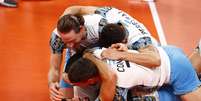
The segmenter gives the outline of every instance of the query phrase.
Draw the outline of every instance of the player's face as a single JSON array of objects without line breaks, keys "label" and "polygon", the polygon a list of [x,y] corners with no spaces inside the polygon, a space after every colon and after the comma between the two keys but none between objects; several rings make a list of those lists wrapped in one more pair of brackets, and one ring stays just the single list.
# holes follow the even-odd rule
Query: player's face
[{"label": "player's face", "polygon": [[66,45],[68,48],[77,48],[75,47],[79,46],[80,43],[82,38],[82,34],[81,36],[82,33],[77,33],[73,30],[69,31],[71,32],[65,33],[60,33],[62,40]]}]

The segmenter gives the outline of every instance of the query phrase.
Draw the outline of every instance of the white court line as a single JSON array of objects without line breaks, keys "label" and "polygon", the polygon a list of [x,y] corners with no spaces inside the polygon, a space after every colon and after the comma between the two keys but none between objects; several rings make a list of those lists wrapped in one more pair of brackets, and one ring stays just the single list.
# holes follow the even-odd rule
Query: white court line
[{"label": "white court line", "polygon": [[148,2],[149,6],[149,7],[151,11],[155,26],[156,26],[156,28],[159,38],[159,42],[160,40],[161,45],[167,45],[167,43],[163,29],[161,25],[161,24],[158,14],[155,3],[153,2]]}]

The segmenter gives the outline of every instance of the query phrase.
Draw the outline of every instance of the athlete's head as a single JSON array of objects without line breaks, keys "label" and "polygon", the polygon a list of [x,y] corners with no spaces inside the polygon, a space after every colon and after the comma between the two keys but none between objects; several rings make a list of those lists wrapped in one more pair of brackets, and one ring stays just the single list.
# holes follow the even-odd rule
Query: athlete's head
[{"label": "athlete's head", "polygon": [[67,14],[60,18],[57,24],[57,29],[61,37],[63,42],[69,47],[73,47],[72,48],[77,44],[79,44],[84,35],[83,34],[85,30],[84,29],[84,18],[82,16],[76,15]]},{"label": "athlete's head", "polygon": [[99,43],[101,47],[108,47],[112,45],[112,44],[119,43],[125,43],[127,40],[128,35],[127,35],[126,31],[122,25],[120,24],[108,24],[104,26],[100,34]]},{"label": "athlete's head", "polygon": [[92,85],[97,83],[99,79],[99,75],[98,77],[99,73],[98,70],[96,66],[93,62],[88,59],[83,58],[79,58],[78,60],[73,63],[72,64],[70,67],[69,71],[68,72],[68,78],[70,82],[74,85],[81,86]]}]

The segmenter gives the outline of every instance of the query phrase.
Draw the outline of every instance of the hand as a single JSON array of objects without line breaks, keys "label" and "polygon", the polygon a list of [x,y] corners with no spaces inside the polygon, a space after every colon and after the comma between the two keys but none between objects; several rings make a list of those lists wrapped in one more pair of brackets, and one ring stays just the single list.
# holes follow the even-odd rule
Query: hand
[{"label": "hand", "polygon": [[79,97],[75,97],[71,100],[74,101],[80,101],[80,98]]},{"label": "hand", "polygon": [[112,44],[110,48],[113,49],[115,49],[119,51],[127,51],[128,49],[126,44],[118,43],[114,44]]},{"label": "hand", "polygon": [[121,54],[122,54],[122,52],[114,49],[107,49],[103,51],[101,55],[102,57],[103,58],[115,60],[121,60],[123,58]]},{"label": "hand", "polygon": [[65,98],[63,94],[59,91],[59,87],[60,89],[58,82],[54,82],[56,83],[50,83],[49,86],[50,97],[51,101],[60,101],[64,98]]},{"label": "hand", "polygon": [[85,52],[83,56],[83,58],[89,58],[94,57],[92,53],[88,52]]}]

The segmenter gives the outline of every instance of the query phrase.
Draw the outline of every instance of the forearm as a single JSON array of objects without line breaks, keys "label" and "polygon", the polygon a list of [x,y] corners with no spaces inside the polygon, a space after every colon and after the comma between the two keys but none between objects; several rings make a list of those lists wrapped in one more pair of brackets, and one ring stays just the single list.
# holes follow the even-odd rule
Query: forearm
[{"label": "forearm", "polygon": [[63,15],[69,14],[76,15],[76,14],[81,15],[89,14],[93,14],[97,8],[98,7],[90,6],[70,6],[72,7],[68,7],[64,12]]},{"label": "forearm", "polygon": [[73,6],[66,8],[63,14],[63,15],[70,14],[74,14],[72,15],[77,14],[81,13],[81,7],[83,6]]},{"label": "forearm", "polygon": [[135,63],[146,67],[153,68],[160,66],[161,61],[160,60],[160,56],[157,50],[156,49],[153,49],[149,50],[143,50],[139,51],[139,53],[122,52],[121,53],[120,55],[122,56],[122,60],[125,60],[130,61]]},{"label": "forearm", "polygon": [[56,69],[52,67],[51,68],[49,71],[48,76],[48,83],[57,82],[59,82],[59,80],[60,74],[59,76],[60,70],[58,69]]},{"label": "forearm", "polygon": [[50,57],[50,68],[48,74],[48,82],[50,83],[55,82],[59,82],[60,74],[60,69],[62,58],[62,54],[54,54],[52,53]]},{"label": "forearm", "polygon": [[107,83],[109,84],[102,84],[102,88],[101,86],[99,97],[101,101],[113,101],[116,91],[115,92],[116,86],[110,86],[115,84]]},{"label": "forearm", "polygon": [[100,90],[99,97],[101,101],[113,101],[116,91],[116,84],[117,78],[115,74],[114,73],[110,73],[112,74],[111,78],[104,81],[103,80],[101,86]]}]

